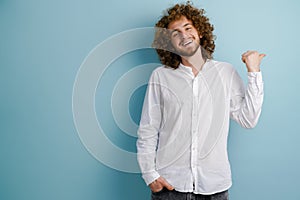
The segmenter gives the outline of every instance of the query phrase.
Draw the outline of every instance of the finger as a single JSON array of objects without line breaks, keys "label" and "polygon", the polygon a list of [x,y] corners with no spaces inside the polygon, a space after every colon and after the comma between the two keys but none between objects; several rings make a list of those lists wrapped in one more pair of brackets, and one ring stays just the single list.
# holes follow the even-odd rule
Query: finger
[{"label": "finger", "polygon": [[245,52],[241,55],[243,56],[247,56],[253,53],[254,52],[256,51],[249,50]]},{"label": "finger", "polygon": [[246,63],[245,62],[245,57],[243,57],[241,58],[242,62]]},{"label": "finger", "polygon": [[158,192],[162,190],[163,188],[163,186],[160,181],[156,180],[154,181],[149,185],[150,189],[154,192]]},{"label": "finger", "polygon": [[155,192],[159,192],[162,191],[164,187],[162,186],[160,187],[158,187],[151,191]]},{"label": "finger", "polygon": [[174,189],[173,186],[170,185],[166,180],[162,180],[162,182],[161,182],[163,186],[167,188],[169,190],[173,190]]},{"label": "finger", "polygon": [[244,63],[245,63],[247,58],[249,54],[249,52],[247,53],[242,55],[242,58],[241,58]]},{"label": "finger", "polygon": [[242,54],[242,60],[245,64],[246,59],[249,55],[253,53],[253,51],[248,51]]},{"label": "finger", "polygon": [[243,57],[249,54],[249,51],[248,51],[244,53],[243,52],[242,57]]},{"label": "finger", "polygon": [[266,55],[267,54],[259,54],[259,60],[261,61]]},{"label": "finger", "polygon": [[259,54],[259,56],[261,59],[267,55],[265,54]]},{"label": "finger", "polygon": [[[245,58],[252,56],[259,56],[260,54],[256,51],[248,51],[241,56]],[[265,55],[264,53],[263,55]]]}]

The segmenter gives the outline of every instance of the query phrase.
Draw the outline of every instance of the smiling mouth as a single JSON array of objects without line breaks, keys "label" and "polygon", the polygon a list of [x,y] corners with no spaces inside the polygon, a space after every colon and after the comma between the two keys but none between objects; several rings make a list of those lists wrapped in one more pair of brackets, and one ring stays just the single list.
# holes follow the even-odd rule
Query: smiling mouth
[{"label": "smiling mouth", "polygon": [[194,41],[191,40],[186,41],[181,43],[182,46],[186,46],[192,43]]}]

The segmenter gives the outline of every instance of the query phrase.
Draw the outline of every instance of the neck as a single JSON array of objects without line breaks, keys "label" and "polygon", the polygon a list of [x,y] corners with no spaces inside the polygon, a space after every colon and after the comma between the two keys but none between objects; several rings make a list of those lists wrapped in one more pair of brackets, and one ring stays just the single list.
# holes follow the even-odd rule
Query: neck
[{"label": "neck", "polygon": [[203,66],[205,62],[205,60],[203,58],[201,50],[201,47],[199,47],[197,51],[196,51],[194,55],[188,57],[186,56],[182,56],[181,58],[183,66],[184,65],[192,68],[192,70],[195,76],[197,75],[199,71],[201,71]]}]

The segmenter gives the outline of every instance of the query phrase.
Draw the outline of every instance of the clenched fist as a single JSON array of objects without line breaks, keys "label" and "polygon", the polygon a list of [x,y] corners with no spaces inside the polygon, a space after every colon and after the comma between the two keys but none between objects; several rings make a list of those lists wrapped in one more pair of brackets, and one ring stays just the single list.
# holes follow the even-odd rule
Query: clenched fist
[{"label": "clenched fist", "polygon": [[260,70],[260,66],[261,60],[267,55],[265,54],[261,54],[256,51],[248,51],[242,54],[242,60],[246,65],[248,72],[259,72]]}]

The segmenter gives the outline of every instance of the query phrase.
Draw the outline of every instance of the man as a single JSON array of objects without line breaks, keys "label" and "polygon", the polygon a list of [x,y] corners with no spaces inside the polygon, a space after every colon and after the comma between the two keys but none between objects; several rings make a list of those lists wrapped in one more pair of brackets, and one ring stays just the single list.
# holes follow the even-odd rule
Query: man
[{"label": "man", "polygon": [[246,128],[252,128],[257,124],[263,100],[263,84],[260,69],[260,63],[265,54],[260,54],[255,51],[248,51],[242,55],[242,60],[246,65],[248,72],[248,85],[246,91],[241,79],[233,67],[227,63],[212,60],[212,54],[215,48],[213,32],[213,27],[204,13],[204,9],[198,9],[188,4],[178,4],[167,10],[167,14],[160,19],[156,25],[157,29],[153,45],[156,49],[163,66],[154,70],[150,78],[144,103],[138,134],[137,146],[138,158],[143,178],[152,191],[152,200],[215,199],[223,200],[228,199],[228,190],[232,184],[230,166],[227,153],[227,141],[230,117]]}]

